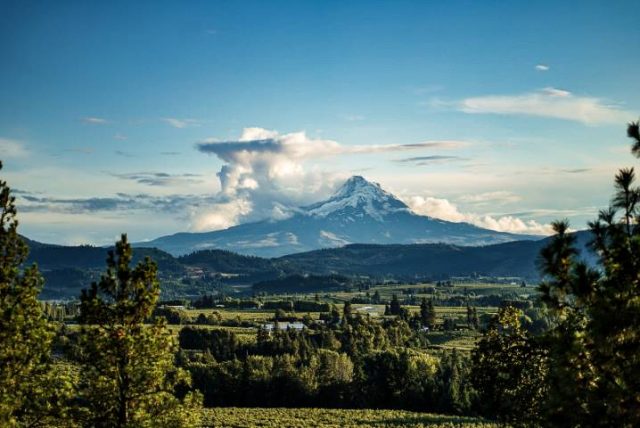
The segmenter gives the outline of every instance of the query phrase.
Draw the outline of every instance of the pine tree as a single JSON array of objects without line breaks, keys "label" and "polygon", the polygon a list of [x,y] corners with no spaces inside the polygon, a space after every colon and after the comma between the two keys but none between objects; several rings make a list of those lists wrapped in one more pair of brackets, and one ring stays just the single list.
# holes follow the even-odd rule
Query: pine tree
[{"label": "pine tree", "polygon": [[471,372],[471,380],[479,395],[481,409],[486,416],[499,419],[512,424],[529,424],[534,425],[541,420],[541,408],[547,394],[546,376],[548,367],[546,350],[523,329],[520,322],[521,312],[512,306],[505,306],[499,310],[473,353],[473,366]]},{"label": "pine tree", "polygon": [[80,338],[82,374],[79,395],[86,405],[79,417],[85,425],[100,427],[115,427],[120,428],[137,426],[170,427],[190,426],[195,424],[199,416],[197,409],[199,398],[196,394],[189,394],[181,400],[176,397],[177,390],[187,388],[191,380],[186,372],[174,366],[175,342],[163,319],[159,317],[150,324],[145,324],[152,313],[159,295],[156,264],[147,258],[132,269],[130,265],[132,258],[132,249],[124,234],[113,250],[109,252],[106,272],[98,283],[93,283],[91,288],[82,292],[80,320],[82,326]]},{"label": "pine tree", "polygon": [[331,306],[330,317],[330,323],[332,326],[336,326],[340,324],[341,318],[338,308],[334,305]]},{"label": "pine tree", "polygon": [[[610,208],[601,211],[597,220],[589,224],[594,239],[591,245],[599,259],[599,268],[592,268],[579,259],[575,236],[569,233],[567,221],[553,223],[556,234],[553,240],[543,251],[543,268],[547,279],[541,286],[542,297],[553,317],[554,326],[547,335],[552,361],[550,375],[550,398],[548,403],[549,423],[554,425],[615,426],[640,426],[640,226],[640,191],[635,185],[635,172],[633,168],[620,169],[615,178],[615,191]],[[632,153],[640,158],[640,135],[637,122],[629,125],[627,133],[633,140]]]},{"label": "pine tree", "polygon": [[392,295],[392,299],[389,306],[391,315],[400,315],[401,313],[401,305],[399,301],[398,297],[395,293]]},{"label": "pine tree", "polygon": [[479,321],[476,308],[470,306],[468,302],[466,307],[467,317],[467,324],[469,328],[473,329],[477,329],[479,326]]},{"label": "pine tree", "polygon": [[34,426],[52,424],[52,417],[63,416],[65,398],[70,389],[68,379],[60,372],[57,377],[52,368],[50,351],[54,330],[48,322],[37,297],[43,285],[43,280],[36,265],[24,267],[28,254],[28,246],[18,234],[17,211],[14,198],[6,181],[0,180],[0,426],[5,427],[20,425]]},{"label": "pine tree", "polygon": [[432,299],[427,300],[426,298],[423,298],[421,302],[420,309],[420,319],[422,325],[431,329],[435,328],[436,317],[435,308],[434,308]]},{"label": "pine tree", "polygon": [[343,327],[348,324],[351,319],[353,315],[353,312],[351,302],[348,301],[344,303],[343,310],[342,325]]},{"label": "pine tree", "polygon": [[380,294],[378,290],[376,290],[373,296],[372,301],[373,304],[380,304],[381,298]]}]

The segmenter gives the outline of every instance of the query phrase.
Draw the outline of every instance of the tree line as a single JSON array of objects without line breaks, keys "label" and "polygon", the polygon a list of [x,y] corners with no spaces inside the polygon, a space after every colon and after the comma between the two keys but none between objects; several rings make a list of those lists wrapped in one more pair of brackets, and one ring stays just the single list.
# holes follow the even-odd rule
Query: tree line
[{"label": "tree line", "polygon": [[378,322],[366,316],[350,314],[347,305],[338,324],[314,330],[259,330],[255,341],[243,342],[231,331],[222,329],[210,329],[188,326],[180,330],[181,363],[191,374],[195,386],[203,393],[205,406],[250,406],[396,408],[447,413],[468,414],[474,405],[474,392],[468,380],[468,373],[471,368],[469,357],[455,351],[427,352],[421,349],[426,343],[426,337],[413,329],[403,320],[399,318]]}]

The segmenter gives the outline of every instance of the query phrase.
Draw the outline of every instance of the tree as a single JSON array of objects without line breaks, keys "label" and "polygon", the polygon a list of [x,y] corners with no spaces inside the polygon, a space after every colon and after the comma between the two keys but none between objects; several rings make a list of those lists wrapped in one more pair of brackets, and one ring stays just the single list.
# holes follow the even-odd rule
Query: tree
[{"label": "tree", "polygon": [[6,181],[0,180],[0,426],[9,427],[17,425],[42,426],[52,423],[51,417],[62,416],[63,406],[70,385],[64,376],[55,377],[52,368],[50,350],[54,333],[53,326],[49,324],[37,299],[44,282],[36,265],[23,268],[29,252],[27,245],[18,233],[17,211],[14,198]]},{"label": "tree", "polygon": [[342,324],[343,327],[347,325],[350,321],[353,315],[353,311],[351,303],[352,302],[346,301],[343,307],[343,311]]},{"label": "tree", "polygon": [[467,323],[468,327],[474,329],[478,329],[479,327],[479,319],[477,313],[477,311],[475,307],[471,307],[467,302],[467,308],[466,306],[467,314]]},{"label": "tree", "polygon": [[340,324],[341,318],[338,308],[334,305],[331,306],[330,315],[330,323],[332,326],[336,326]]},{"label": "tree", "polygon": [[284,321],[286,318],[287,320],[287,315],[285,311],[281,308],[277,308],[274,315],[274,321],[278,322],[279,321]]},{"label": "tree", "polygon": [[394,293],[391,300],[389,307],[389,311],[391,315],[401,315],[401,305],[399,301],[398,296]]},{"label": "tree", "polygon": [[420,319],[422,325],[431,329],[435,328],[436,316],[435,309],[433,305],[433,301],[430,299],[423,298],[421,302],[420,309]]},{"label": "tree", "polygon": [[454,348],[452,351],[446,352],[442,355],[436,376],[435,383],[435,395],[431,398],[438,401],[438,411],[446,413],[468,414],[470,409],[471,401],[473,400],[474,392],[471,386],[470,377],[471,366],[469,363],[469,358],[461,354]]},{"label": "tree", "polygon": [[156,318],[151,325],[144,324],[152,313],[159,295],[159,283],[157,279],[157,267],[148,257],[131,270],[132,251],[125,234],[116,244],[115,250],[110,251],[107,260],[107,270],[98,283],[93,283],[90,289],[82,291],[80,321],[82,325],[80,337],[82,376],[79,393],[81,400],[86,404],[79,416],[84,425],[100,427],[169,426],[173,427],[195,425],[198,417],[197,409],[199,398],[196,394],[187,394],[181,400],[175,396],[179,389],[187,389],[190,380],[186,372],[174,366],[175,342],[163,318]]},{"label": "tree", "polygon": [[522,328],[520,320],[521,314],[519,310],[511,306],[501,308],[475,349],[472,357],[473,365],[471,373],[472,382],[480,397],[481,409],[486,416],[493,417],[512,424],[534,424],[541,420],[541,408],[547,393],[546,383],[547,363],[546,351]]},{"label": "tree", "polygon": [[372,301],[370,301],[374,304],[380,304],[381,300],[381,298],[380,294],[378,290],[376,290],[372,298]]},{"label": "tree", "polygon": [[[569,232],[568,223],[564,221],[554,223],[555,238],[543,251],[543,271],[547,279],[541,286],[542,297],[552,316],[553,324],[547,336],[552,363],[550,373],[550,394],[548,404],[549,424],[560,425],[640,426],[640,228],[637,224],[640,220],[640,191],[635,185],[635,172],[633,168],[623,168],[616,174],[614,185],[615,191],[610,208],[601,211],[597,219],[589,224],[593,238],[590,246],[598,257],[598,267],[592,267],[580,260],[575,236]],[[640,134],[637,122],[629,125],[627,133],[633,140],[632,153],[640,158]]]}]

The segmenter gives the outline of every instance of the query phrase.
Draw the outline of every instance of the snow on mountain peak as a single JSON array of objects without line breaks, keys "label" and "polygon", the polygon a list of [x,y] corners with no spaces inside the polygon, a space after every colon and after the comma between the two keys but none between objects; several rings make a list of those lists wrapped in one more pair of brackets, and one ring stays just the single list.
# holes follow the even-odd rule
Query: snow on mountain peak
[{"label": "snow on mountain peak", "polygon": [[334,196],[334,197],[338,197],[347,195],[352,194],[358,192],[374,192],[387,193],[383,191],[378,183],[374,183],[367,181],[364,177],[360,176],[352,176],[341,186]]},{"label": "snow on mountain peak", "polygon": [[406,205],[391,194],[382,189],[379,184],[370,182],[361,176],[352,176],[346,181],[332,197],[327,200],[312,205],[305,208],[306,214],[318,217],[326,217],[335,213],[340,213],[358,216],[367,215],[381,222],[384,216],[393,212],[400,211],[408,211],[409,209]]}]

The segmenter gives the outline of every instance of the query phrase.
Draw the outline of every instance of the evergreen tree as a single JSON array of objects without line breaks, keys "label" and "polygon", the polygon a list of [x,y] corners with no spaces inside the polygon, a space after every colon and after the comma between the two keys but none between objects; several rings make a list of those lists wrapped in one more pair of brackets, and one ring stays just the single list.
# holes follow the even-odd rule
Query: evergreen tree
[{"label": "evergreen tree", "polygon": [[426,297],[421,299],[420,310],[420,322],[422,326],[427,327],[428,308],[427,304],[428,305]]},{"label": "evergreen tree", "polygon": [[541,409],[547,394],[546,377],[548,362],[545,349],[532,339],[520,323],[521,312],[512,306],[505,306],[499,310],[473,353],[473,365],[470,377],[480,397],[481,409],[486,416],[499,419],[512,424],[529,424],[534,425],[541,420]]},{"label": "evergreen tree", "polygon": [[28,255],[28,246],[17,232],[18,224],[15,200],[6,181],[0,180],[0,426],[7,427],[20,425],[33,426],[53,424],[51,417],[63,416],[63,405],[70,386],[69,382],[60,369],[57,374],[52,370],[50,350],[54,332],[52,327],[47,321],[37,297],[43,285],[43,280],[36,266],[23,267]]},{"label": "evergreen tree", "polygon": [[401,305],[398,298],[396,294],[395,293],[392,295],[392,299],[389,306],[391,316],[392,315],[400,315],[401,313]]},{"label": "evergreen tree", "polygon": [[477,312],[477,310],[474,306],[472,309],[472,317],[471,321],[472,323],[472,327],[477,330],[480,326],[480,322],[479,319]]},{"label": "evergreen tree", "polygon": [[372,301],[373,304],[380,304],[381,300],[381,298],[380,294],[378,290],[376,290],[373,296]]},{"label": "evergreen tree", "polygon": [[341,319],[339,309],[334,305],[331,306],[330,317],[330,323],[332,326],[336,326],[341,323],[340,322]]},{"label": "evergreen tree", "polygon": [[[543,270],[547,279],[541,286],[542,297],[553,318],[553,326],[547,335],[552,363],[550,367],[550,398],[548,402],[549,424],[567,426],[575,425],[592,426],[640,426],[640,228],[637,224],[640,220],[640,190],[634,186],[635,174],[633,167],[620,170],[615,177],[615,192],[610,208],[600,212],[597,220],[589,223],[594,238],[591,245],[600,260],[598,270],[579,260],[574,235],[569,233],[567,221],[554,223],[556,237],[543,251]],[[640,158],[640,135],[637,122],[629,125],[627,133],[633,140],[632,153]]]},{"label": "evergreen tree", "polygon": [[479,321],[476,308],[471,306],[467,303],[466,309],[467,313],[467,324],[469,328],[473,329],[477,329],[479,326]]},{"label": "evergreen tree", "polygon": [[190,380],[186,372],[174,366],[174,354],[177,346],[163,318],[158,318],[150,325],[145,324],[152,313],[159,295],[156,264],[147,258],[132,269],[130,265],[132,257],[131,247],[124,234],[114,249],[108,253],[107,270],[98,283],[93,283],[91,288],[82,292],[80,320],[82,325],[80,339],[82,374],[79,395],[86,406],[79,416],[84,425],[99,427],[175,427],[195,425],[199,416],[197,408],[199,397],[195,394],[188,394],[181,400],[175,396],[178,389],[187,389]]},{"label": "evergreen tree", "polygon": [[353,315],[352,304],[348,301],[344,304],[343,308],[343,312],[342,325],[343,327],[348,324]]},{"label": "evergreen tree", "polygon": [[435,326],[435,322],[436,318],[435,310],[433,306],[433,301],[430,299],[423,298],[421,302],[420,309],[420,320],[422,325],[431,329]]}]

